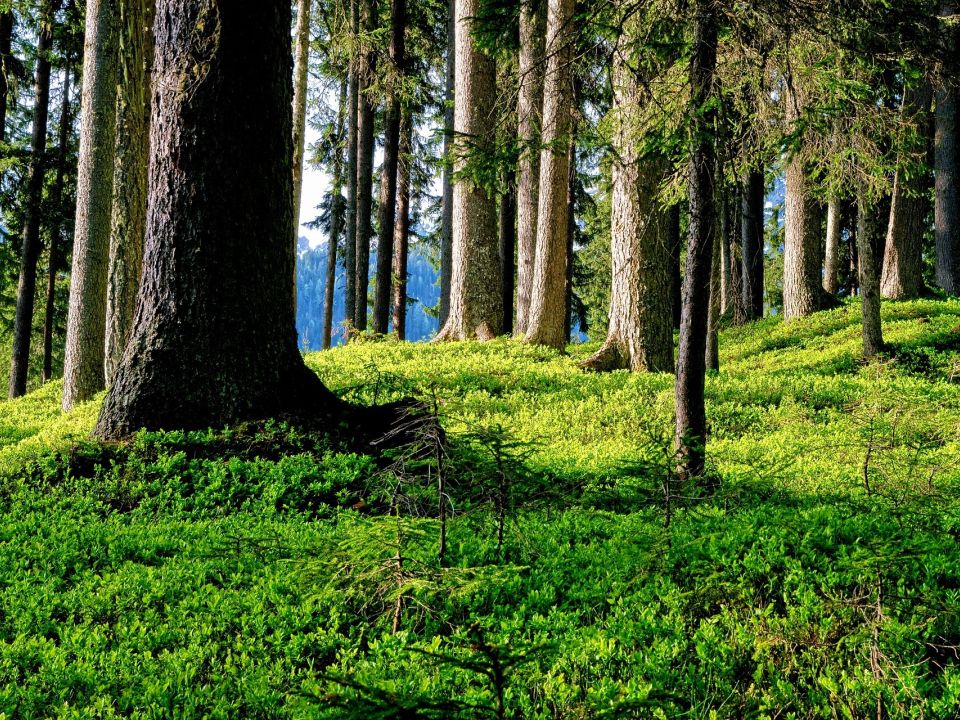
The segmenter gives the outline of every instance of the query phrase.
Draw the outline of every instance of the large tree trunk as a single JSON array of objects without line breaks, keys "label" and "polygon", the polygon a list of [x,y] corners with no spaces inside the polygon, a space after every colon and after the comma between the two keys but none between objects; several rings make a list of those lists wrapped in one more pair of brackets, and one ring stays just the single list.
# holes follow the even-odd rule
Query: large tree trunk
[{"label": "large tree trunk", "polygon": [[534,261],[534,273],[526,329],[525,342],[563,349],[568,341],[568,330],[564,329],[568,223],[566,207],[569,166],[567,143],[571,127],[574,102],[572,77],[574,0],[548,0],[547,41],[547,62],[544,80],[544,94],[542,140],[544,145],[540,161],[540,183],[537,218],[537,240]]},{"label": "large tree trunk", "polygon": [[221,427],[226,423],[267,416],[283,411],[323,416],[338,412],[340,403],[304,364],[298,350],[292,302],[290,228],[293,221],[290,5],[285,2],[235,4],[204,0],[159,0],[157,7],[154,103],[152,107],[150,190],[144,270],[133,335],[100,412],[95,434],[104,439],[124,437],[141,428]]},{"label": "large tree trunk", "polygon": [[666,212],[659,206],[658,193],[667,166],[663,159],[641,156],[634,129],[636,122],[635,115],[643,111],[643,83],[622,49],[614,54],[612,119],[614,123],[612,162],[611,235],[612,279],[608,334],[600,350],[582,363],[582,368],[594,370],[630,369],[636,371],[673,371],[671,250]]},{"label": "large tree trunk", "polygon": [[48,273],[45,303],[43,360],[42,381],[47,382],[53,378],[52,360],[57,276],[63,263],[62,211],[64,189],[68,167],[69,146],[72,127],[71,102],[71,81],[73,73],[73,58],[68,54],[65,62],[59,125],[57,174],[52,193],[51,203],[54,210],[53,223],[50,228],[50,244],[48,254]]},{"label": "large tree trunk", "polygon": [[294,72],[293,109],[293,135],[294,153],[292,166],[293,180],[293,196],[292,251],[294,258],[294,268],[292,277],[294,310],[296,311],[296,260],[298,253],[303,167],[305,143],[306,113],[310,39],[311,11],[311,0],[297,0],[297,19],[294,34]]},{"label": "large tree trunk", "polygon": [[859,259],[859,281],[862,304],[862,332],[864,357],[870,359],[881,350],[883,345],[881,328],[879,283],[876,256],[876,248],[881,245],[884,231],[883,214],[877,212],[877,205],[865,199],[866,192],[862,192],[858,204],[858,216],[857,247]]},{"label": "large tree trunk", "polygon": [[341,82],[339,97],[337,121],[335,130],[336,146],[334,153],[330,214],[330,233],[328,238],[327,259],[325,282],[322,339],[322,349],[329,349],[331,345],[334,297],[339,239],[343,229],[345,208],[342,196],[343,173],[343,152],[342,148],[345,117],[347,110],[347,79]]},{"label": "large tree trunk", "polygon": [[691,89],[691,134],[692,142],[688,186],[689,212],[689,229],[676,383],[676,429],[675,440],[679,456],[678,471],[682,478],[702,477],[705,467],[706,421],[704,398],[707,319],[709,309],[711,268],[716,227],[715,183],[716,153],[713,124],[717,112],[707,104],[713,93],[717,48],[717,24],[711,0],[696,0],[694,5],[695,19],[693,53],[690,64]]},{"label": "large tree trunk", "polygon": [[832,295],[836,294],[838,290],[839,272],[839,260],[841,233],[841,209],[840,202],[835,199],[828,200],[827,211],[826,236],[824,268],[823,287],[826,292]]},{"label": "large tree trunk", "polygon": [[413,119],[409,110],[405,110],[402,121],[397,182],[397,206],[394,231],[393,273],[395,277],[395,283],[392,302],[392,314],[393,328],[399,340],[406,340],[407,273],[410,219],[411,164],[413,163],[412,150]]},{"label": "large tree trunk", "polygon": [[540,173],[540,134],[543,105],[544,77],[543,71],[546,30],[546,1],[527,0],[520,7],[519,88],[517,109],[518,135],[521,147],[521,155],[518,162],[517,193],[517,290],[515,331],[520,338],[526,331],[533,282],[537,232]]},{"label": "large tree trunk", "polygon": [[744,309],[748,320],[761,319],[763,314],[764,278],[764,208],[765,180],[763,170],[749,172],[744,186],[741,207],[741,242],[743,290]]},{"label": "large tree trunk", "polygon": [[[495,197],[486,189],[460,178],[454,183],[453,202],[453,263],[449,315],[436,340],[491,339],[503,332],[503,313]],[[462,170],[466,162],[467,142],[474,152],[491,153],[495,138],[495,67],[493,59],[479,50],[471,36],[471,26],[479,9],[479,0],[459,0],[456,4],[456,84],[454,172]]]},{"label": "large tree trunk", "polygon": [[53,20],[52,0],[44,0],[41,10],[38,38],[31,148],[31,157],[27,182],[24,229],[22,238],[20,270],[14,326],[14,335],[9,392],[11,398],[23,395],[26,391],[33,323],[37,267],[41,246],[40,230],[42,191],[46,166],[45,161],[50,79],[50,52],[52,44]]},{"label": "large tree trunk", "polygon": [[8,75],[11,71],[11,49],[14,20],[14,16],[11,10],[0,12],[0,143],[6,139],[6,119],[9,89]]},{"label": "large tree trunk", "polygon": [[377,267],[372,326],[374,334],[386,334],[389,327],[393,260],[393,245],[396,215],[398,160],[401,125],[401,108],[398,85],[402,82],[405,64],[404,49],[406,18],[406,0],[391,0],[391,37],[390,42],[391,78],[388,87],[388,101],[382,169],[380,203],[378,211],[378,226]]},{"label": "large tree trunk", "polygon": [[[935,212],[936,276],[938,284],[950,295],[960,295],[960,196],[957,185],[960,173],[960,149],[958,145],[957,109],[960,92],[960,82],[953,76],[936,92],[935,173]],[[955,58],[960,51],[959,30],[954,24],[943,29],[944,57]],[[946,17],[955,15],[959,9],[956,0],[941,0],[940,15]]]},{"label": "large tree trunk", "polygon": [[670,254],[670,264],[673,330],[679,330],[681,325],[682,299],[682,287],[681,258],[683,247],[683,239],[681,233],[681,209],[678,203],[668,208],[666,212],[666,241]]},{"label": "large tree trunk", "polygon": [[119,76],[116,110],[116,143],[113,188],[113,202],[107,289],[106,322],[105,375],[108,382],[119,365],[131,330],[141,275],[146,221],[147,187],[147,171],[149,159],[149,133],[150,77],[153,45],[152,32],[155,0],[119,0]]},{"label": "large tree trunk", "polygon": [[65,356],[63,410],[70,410],[75,403],[88,400],[105,386],[104,371],[107,270],[113,191],[116,103],[117,6],[115,0],[88,0],[86,21],[76,216]]},{"label": "large tree trunk", "polygon": [[441,328],[445,325],[449,316],[453,261],[453,199],[452,160],[451,155],[454,137],[454,106],[456,43],[455,39],[456,27],[456,0],[448,0],[446,60],[445,64],[444,121],[443,154],[445,161],[442,174],[442,204],[440,250],[440,275],[439,324]]},{"label": "large tree trunk", "polygon": [[[358,136],[359,90],[359,60],[355,53],[350,58],[348,90],[347,117],[347,162],[346,175],[347,181],[346,230],[344,254],[345,296],[345,321],[348,327],[352,325],[355,314],[356,286],[356,240],[357,206]],[[351,26],[351,37],[356,40],[359,30],[359,0],[350,0]]]},{"label": "large tree trunk", "polygon": [[357,138],[357,186],[355,276],[355,302],[353,324],[358,331],[365,331],[367,327],[372,200],[372,182],[374,159],[375,100],[370,91],[375,82],[375,53],[371,44],[377,25],[377,0],[361,0],[361,23],[365,37],[359,60],[359,86]]}]

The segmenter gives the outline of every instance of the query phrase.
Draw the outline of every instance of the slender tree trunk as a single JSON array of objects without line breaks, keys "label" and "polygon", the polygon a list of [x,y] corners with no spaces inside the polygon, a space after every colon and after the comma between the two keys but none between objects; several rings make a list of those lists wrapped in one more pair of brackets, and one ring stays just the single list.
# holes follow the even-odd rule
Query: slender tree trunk
[{"label": "slender tree trunk", "polygon": [[567,232],[564,324],[566,336],[565,342],[569,341],[571,333],[574,297],[573,276],[574,264],[574,245],[576,237],[576,202],[577,180],[576,155],[576,143],[577,125],[574,123],[569,136],[568,145],[568,155],[569,177],[567,191]]},{"label": "slender tree trunk", "polygon": [[[338,419],[344,408],[304,364],[298,349],[292,303],[290,233],[293,218],[290,6],[287,2],[235,4],[204,0],[159,0],[157,7],[154,103],[152,109],[151,178],[144,271],[134,332],[101,410],[95,434],[104,439],[124,437],[141,428],[219,427],[235,421],[263,417],[284,411]],[[184,92],[183,67],[197,68]],[[250,302],[250,287],[257,288],[256,302]]]},{"label": "slender tree trunk", "polygon": [[109,381],[121,361],[132,326],[143,261],[143,246],[146,228],[147,174],[149,158],[149,143],[150,67],[152,63],[154,0],[119,0],[119,81],[117,87],[116,120],[116,142],[114,166],[112,222],[109,255],[106,316],[105,378]]},{"label": "slender tree trunk", "polygon": [[440,301],[439,324],[441,328],[445,325],[449,316],[453,261],[453,185],[451,172],[453,163],[451,153],[454,143],[454,109],[456,42],[456,0],[448,0],[447,42],[445,71],[443,155],[445,159],[442,176],[442,195],[440,279]]},{"label": "slender tree trunk", "polygon": [[743,276],[743,299],[747,320],[755,320],[763,317],[764,273],[764,206],[765,180],[763,170],[749,172],[746,179],[741,205],[741,245]]},{"label": "slender tree trunk", "polygon": [[[398,160],[401,123],[401,106],[397,88],[394,84],[388,91],[388,101],[382,169],[380,202],[378,216],[379,233],[378,240],[376,286],[375,290],[372,329],[377,334],[386,334],[389,326],[393,260],[393,241],[395,232]],[[405,64],[404,49],[406,18],[406,0],[391,0],[391,37],[390,44],[391,76],[395,84],[402,82]]]},{"label": "slender tree trunk", "polygon": [[613,126],[611,229],[612,285],[607,338],[599,351],[583,362],[582,368],[593,370],[673,371],[671,252],[667,213],[659,207],[658,192],[666,170],[664,159],[641,156],[635,136],[636,116],[643,111],[643,78],[639,77],[630,63],[626,48],[622,47],[614,53],[612,118]]},{"label": "slender tree trunk", "polygon": [[850,229],[848,241],[848,253],[849,257],[848,278],[849,293],[851,297],[856,296],[859,292],[859,272],[858,243],[857,239],[859,232],[857,225],[858,205],[854,202],[850,215]]},{"label": "slender tree trunk", "polygon": [[[495,197],[483,188],[462,179],[455,182],[453,192],[453,261],[449,316],[436,340],[491,339],[503,332],[503,313]],[[454,171],[461,170],[466,162],[464,140],[477,152],[490,153],[495,140],[495,67],[493,59],[480,51],[470,36],[470,27],[479,9],[479,0],[459,0],[456,4],[457,17],[456,36],[456,86]]]},{"label": "slender tree trunk", "polygon": [[6,119],[9,89],[8,75],[11,71],[11,50],[14,21],[14,16],[11,10],[0,12],[0,143],[6,140]]},{"label": "slender tree trunk", "polygon": [[863,192],[858,202],[858,218],[857,247],[859,259],[859,281],[862,304],[862,328],[864,357],[870,359],[881,350],[883,345],[880,312],[880,292],[875,251],[882,241],[884,228],[882,215],[878,213],[876,205],[867,201]]},{"label": "slender tree trunk", "polygon": [[297,18],[294,33],[294,49],[293,132],[294,154],[292,163],[294,208],[292,228],[292,251],[294,258],[294,267],[292,279],[294,312],[296,309],[297,298],[296,279],[296,259],[298,255],[303,168],[305,144],[306,113],[309,60],[311,14],[311,0],[297,0]]},{"label": "slender tree trunk", "polygon": [[716,111],[707,103],[712,98],[717,49],[717,23],[711,0],[696,0],[694,6],[695,18],[693,53],[690,64],[690,75],[692,88],[691,109],[691,131],[692,143],[688,187],[689,209],[689,229],[676,383],[676,444],[680,458],[678,472],[684,478],[703,476],[705,467],[706,421],[704,400],[705,368],[711,268],[716,223],[715,186],[716,151],[713,130]]},{"label": "slender tree trunk", "polygon": [[50,53],[52,45],[53,21],[53,0],[43,0],[41,7],[37,51],[30,165],[28,173],[24,229],[22,239],[20,270],[14,326],[14,335],[9,392],[9,398],[25,395],[28,375],[35,298],[37,265],[41,248],[40,228],[42,192],[46,166],[45,160],[49,103],[50,69]]},{"label": "slender tree trunk", "polygon": [[65,356],[63,407],[67,411],[76,403],[90,399],[105,386],[104,370],[107,273],[113,190],[116,102],[116,27],[117,7],[114,0],[88,0],[86,22],[76,216]]},{"label": "slender tree trunk", "polygon": [[62,231],[63,209],[63,193],[68,167],[69,143],[73,124],[71,113],[71,80],[73,72],[73,60],[69,53],[65,60],[60,116],[58,144],[58,161],[57,174],[51,198],[54,211],[54,219],[50,229],[50,240],[44,323],[44,337],[42,381],[47,382],[53,378],[52,360],[57,276],[63,263]]},{"label": "slender tree trunk", "polygon": [[402,121],[399,155],[399,162],[397,184],[397,207],[394,231],[394,240],[393,271],[395,278],[393,297],[393,328],[399,340],[406,340],[407,273],[409,240],[411,176],[413,119],[409,110],[405,110]]},{"label": "slender tree trunk", "polygon": [[839,201],[835,199],[830,199],[827,206],[827,219],[825,253],[823,285],[825,292],[835,296],[838,290],[840,242],[841,238],[841,210]]},{"label": "slender tree trunk", "polygon": [[374,158],[375,101],[371,93],[375,80],[375,55],[372,44],[377,25],[377,0],[361,0],[361,23],[364,33],[364,43],[360,54],[358,120],[357,189],[355,303],[353,325],[359,331],[365,331],[367,327],[372,200],[372,181]]},{"label": "slender tree trunk", "polygon": [[[347,185],[346,232],[344,254],[344,263],[346,284],[345,293],[345,321],[348,326],[352,326],[355,315],[356,287],[356,254],[358,147],[359,81],[359,60],[355,53],[350,58],[348,89],[347,125]],[[359,17],[358,0],[350,0],[351,26],[352,37],[356,39],[359,32]]]},{"label": "slender tree trunk", "polygon": [[[936,92],[935,173],[935,212],[936,276],[938,284],[948,295],[960,295],[960,196],[957,185],[960,174],[960,151],[958,147],[957,107],[960,87],[956,78],[949,78],[947,84]],[[955,25],[943,29],[944,57],[955,58],[960,50],[959,31]],[[940,13],[943,17],[953,16],[958,12],[957,0],[941,0]]]},{"label": "slender tree trunk", "polygon": [[563,349],[568,339],[568,334],[563,327],[565,301],[567,230],[566,197],[570,171],[566,149],[572,122],[574,102],[572,77],[574,0],[548,0],[547,41],[548,58],[544,81],[544,94],[542,138],[544,144],[540,161],[540,184],[537,220],[537,238],[532,289],[526,329],[525,342]]},{"label": "slender tree trunk", "polygon": [[501,292],[503,307],[503,333],[510,335],[513,331],[515,278],[516,228],[517,207],[516,196],[516,188],[512,171],[507,169],[504,181],[505,191],[500,198],[499,231],[499,251],[502,283]]},{"label": "slender tree trunk", "polygon": [[720,313],[724,315],[732,310],[732,270],[731,247],[732,237],[734,230],[733,188],[729,186],[723,186],[721,193],[720,207],[721,217],[721,225],[719,235],[719,291]]},{"label": "slender tree trunk", "polygon": [[546,3],[529,0],[520,6],[519,88],[517,114],[518,124],[518,137],[522,148],[518,166],[517,191],[517,293],[515,330],[519,338],[526,332],[533,283],[537,233],[540,173],[540,135],[543,105],[546,26]]},{"label": "slender tree trunk", "polygon": [[711,267],[710,290],[707,325],[707,341],[705,351],[705,365],[707,370],[719,371],[719,326],[722,313],[722,268],[721,247],[715,247]]},{"label": "slender tree trunk", "polygon": [[666,240],[670,255],[673,330],[679,330],[681,326],[682,296],[682,288],[681,257],[683,246],[683,239],[681,233],[681,207],[676,204],[666,210]]},{"label": "slender tree trunk", "polygon": [[339,96],[338,111],[335,133],[337,143],[334,156],[330,214],[330,233],[328,238],[327,261],[325,283],[322,340],[322,349],[329,349],[331,345],[336,270],[339,240],[343,229],[345,208],[342,196],[343,172],[343,149],[342,151],[345,117],[348,110],[347,106],[348,82],[345,78],[341,83]]}]

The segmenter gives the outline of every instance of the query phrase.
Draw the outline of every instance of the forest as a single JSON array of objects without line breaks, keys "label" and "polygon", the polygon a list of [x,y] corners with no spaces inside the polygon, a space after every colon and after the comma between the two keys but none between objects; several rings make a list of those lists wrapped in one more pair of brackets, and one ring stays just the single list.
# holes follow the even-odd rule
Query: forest
[{"label": "forest", "polygon": [[588,718],[960,719],[960,24],[954,0],[0,0],[0,365],[10,368],[7,399],[0,400],[0,718],[319,718],[369,720],[584,720]]}]

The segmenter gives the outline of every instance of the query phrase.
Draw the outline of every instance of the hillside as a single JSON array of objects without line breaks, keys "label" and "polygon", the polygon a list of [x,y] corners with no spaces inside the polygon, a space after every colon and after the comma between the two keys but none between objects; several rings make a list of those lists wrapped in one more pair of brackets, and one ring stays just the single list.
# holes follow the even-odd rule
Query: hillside
[{"label": "hillside", "polygon": [[[575,366],[596,344],[570,346],[568,356],[507,341],[437,345],[363,342],[306,357],[326,384],[352,400],[371,404],[414,394],[437,407],[449,443],[440,457],[428,437],[419,452],[382,463],[280,421],[198,433],[144,433],[128,446],[97,447],[84,440],[96,415],[96,401],[61,417],[57,382],[0,407],[0,717],[191,716],[413,718],[829,717],[956,718],[960,707],[960,300],[883,304],[887,357],[865,367],[860,361],[860,315],[856,302],[787,325],[774,318],[721,334],[721,372],[707,377],[708,455],[723,484],[716,493],[677,485],[672,475],[672,375],[584,374]],[[441,564],[437,471],[442,469],[446,544]]]}]

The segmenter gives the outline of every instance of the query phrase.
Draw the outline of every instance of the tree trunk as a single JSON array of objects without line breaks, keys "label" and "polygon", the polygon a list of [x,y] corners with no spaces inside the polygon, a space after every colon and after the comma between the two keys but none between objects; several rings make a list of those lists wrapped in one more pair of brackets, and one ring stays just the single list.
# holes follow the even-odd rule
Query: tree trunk
[{"label": "tree trunk", "polygon": [[410,204],[410,190],[411,164],[413,163],[412,150],[413,119],[409,110],[405,110],[402,121],[399,155],[399,162],[397,182],[397,206],[394,231],[393,273],[395,277],[393,296],[393,328],[399,340],[406,340],[407,276],[410,218],[409,212]]},{"label": "tree trunk", "polygon": [[879,284],[875,251],[882,241],[884,228],[882,215],[878,213],[876,204],[868,202],[863,191],[858,202],[858,218],[857,247],[859,259],[859,281],[862,304],[862,329],[864,358],[870,359],[881,350],[883,345],[881,329]]},{"label": "tree trunk", "polygon": [[713,255],[711,269],[709,302],[707,324],[707,341],[705,351],[705,365],[707,370],[719,371],[719,326],[722,313],[722,269],[721,248],[715,247]]},{"label": "tree trunk", "polygon": [[14,20],[14,16],[11,10],[0,12],[0,143],[6,140],[6,119],[9,89],[8,75],[11,71],[11,49]]},{"label": "tree trunk", "polygon": [[608,334],[600,350],[581,364],[583,368],[593,370],[673,371],[673,359],[671,255],[667,214],[659,205],[658,194],[667,166],[662,158],[641,156],[635,135],[636,115],[643,111],[643,82],[628,61],[624,47],[613,55],[613,130],[611,220],[612,279]]},{"label": "tree trunk", "polygon": [[526,331],[533,282],[537,232],[540,173],[540,135],[543,105],[546,22],[546,3],[529,0],[520,6],[519,90],[517,111],[518,131],[521,153],[518,163],[517,194],[517,292],[515,333],[521,338]]},{"label": "tree trunk", "polygon": [[534,272],[524,341],[563,349],[568,339],[568,332],[563,328],[565,300],[568,225],[566,207],[569,166],[567,147],[574,105],[572,74],[573,47],[575,39],[573,29],[574,0],[548,0],[547,39],[547,62],[544,80],[544,94],[542,140],[544,145],[540,161],[540,183],[537,218],[537,240],[534,261]]},{"label": "tree trunk", "polygon": [[509,168],[505,173],[504,183],[505,191],[500,198],[499,231],[499,253],[501,268],[501,292],[503,307],[503,334],[509,334],[513,332],[515,279],[516,229],[517,204],[516,199],[516,188],[512,172]]},{"label": "tree trunk", "polygon": [[823,285],[825,292],[835,296],[838,290],[839,268],[839,257],[841,234],[841,212],[839,200],[830,199],[827,206],[827,218],[825,252]]},{"label": "tree trunk", "polygon": [[147,171],[149,159],[149,130],[150,78],[153,46],[152,33],[155,0],[119,0],[119,80],[117,88],[116,121],[116,143],[114,167],[112,221],[108,273],[106,318],[105,378],[109,381],[120,362],[131,330],[141,275],[146,221],[147,187]]},{"label": "tree trunk", "polygon": [[9,392],[11,398],[22,396],[26,391],[33,323],[37,267],[41,246],[40,230],[42,193],[46,166],[45,160],[49,103],[50,69],[50,54],[53,30],[53,6],[51,0],[43,0],[40,13],[40,25],[38,37],[30,164],[27,181],[24,229],[22,238],[20,270],[17,296]]},{"label": "tree trunk", "polygon": [[683,246],[683,239],[681,233],[681,210],[680,205],[676,204],[666,210],[666,240],[670,255],[671,286],[673,329],[679,331],[681,324],[682,298],[682,286],[681,257]]},{"label": "tree trunk", "polygon": [[717,50],[717,23],[711,0],[696,0],[694,6],[695,18],[693,53],[690,61],[691,96],[691,152],[688,187],[689,211],[689,229],[676,383],[676,444],[679,456],[678,472],[683,479],[703,476],[705,467],[706,423],[704,399],[707,322],[710,298],[710,279],[716,221],[715,188],[716,151],[713,133],[716,111],[707,103],[712,98]]},{"label": "tree trunk", "polygon": [[[359,60],[354,53],[350,60],[348,88],[347,125],[347,183],[346,232],[344,254],[345,282],[345,322],[348,327],[352,325],[355,315],[356,285],[356,251],[358,143],[359,83]],[[354,40],[359,36],[359,19],[358,0],[350,0],[351,26],[351,35]]]},{"label": "tree trunk", "polygon": [[743,296],[745,313],[748,320],[761,319],[763,314],[764,278],[764,208],[765,180],[763,170],[750,172],[747,176],[741,203],[741,245],[743,276]]},{"label": "tree trunk", "polygon": [[440,251],[440,301],[439,324],[441,328],[446,324],[449,315],[453,261],[453,202],[452,161],[451,154],[454,142],[454,107],[456,43],[455,39],[456,23],[456,0],[449,0],[448,5],[446,57],[445,71],[443,156],[445,160],[442,175],[442,205]]},{"label": "tree trunk", "polygon": [[405,64],[404,49],[406,18],[406,0],[391,0],[391,37],[390,44],[391,78],[388,93],[388,106],[386,122],[378,224],[377,268],[372,327],[374,334],[387,334],[390,316],[391,288],[393,277],[393,245],[396,215],[398,158],[401,126],[401,106],[397,85],[402,82]]},{"label": "tree trunk", "polygon": [[850,220],[850,229],[848,241],[848,253],[849,257],[848,276],[849,295],[854,298],[859,292],[858,246],[857,237],[859,233],[857,226],[858,205],[854,201],[852,208],[849,212]]},{"label": "tree trunk", "polygon": [[[293,220],[290,4],[284,2],[235,5],[214,0],[158,0],[157,10],[150,190],[144,270],[133,334],[100,413],[95,434],[102,439],[126,437],[140,428],[204,428],[286,412],[308,412],[316,417],[333,416],[342,406],[305,365],[298,350],[292,303],[290,229]],[[185,77],[183,68],[195,68]]]},{"label": "tree trunk", "polygon": [[[453,260],[449,315],[436,340],[491,339],[503,332],[503,313],[495,197],[486,189],[463,179],[455,181],[453,192]],[[468,142],[471,150],[489,156],[495,142],[495,67],[493,59],[480,51],[471,37],[470,28],[479,9],[479,0],[459,0],[456,4],[456,84],[454,172],[462,170],[467,161],[464,141]]]},{"label": "tree trunk", "polygon": [[732,322],[736,326],[742,326],[747,320],[747,312],[744,293],[743,256],[741,243],[742,239],[742,215],[741,210],[744,191],[743,186],[738,184],[735,188],[729,209],[731,220],[727,242],[729,247],[730,263],[730,285],[729,310]]},{"label": "tree trunk", "polygon": [[294,32],[293,133],[294,154],[292,162],[294,210],[292,228],[292,251],[294,258],[294,267],[292,279],[294,312],[296,309],[297,296],[296,285],[296,259],[298,254],[303,167],[305,144],[306,113],[309,60],[311,13],[311,0],[297,0],[297,20]]},{"label": "tree trunk", "polygon": [[355,301],[353,326],[362,333],[367,327],[372,200],[372,181],[374,157],[375,102],[371,89],[375,81],[375,55],[372,44],[377,25],[377,0],[361,0],[361,24],[365,35],[359,61],[359,73],[357,177],[357,189],[355,275]]},{"label": "tree trunk", "polygon": [[568,157],[569,175],[566,200],[567,212],[566,276],[565,281],[565,306],[564,325],[566,336],[566,341],[569,341],[571,332],[574,296],[573,277],[574,247],[576,236],[576,197],[577,187],[576,142],[577,126],[575,122],[571,129],[568,142]]},{"label": "tree trunk", "polygon": [[[960,295],[960,196],[957,186],[960,169],[960,155],[958,151],[957,105],[960,89],[956,78],[947,78],[947,84],[936,92],[935,173],[935,214],[936,276],[938,284],[948,295]],[[955,25],[943,29],[944,57],[955,58],[960,51],[959,30]],[[944,17],[955,15],[958,9],[957,0],[942,0],[939,13]]]},{"label": "tree trunk", "polygon": [[322,349],[329,349],[331,345],[336,270],[339,240],[344,224],[344,202],[341,194],[344,174],[342,149],[345,117],[347,110],[348,80],[343,80],[341,84],[338,107],[337,123],[335,128],[336,146],[334,157],[330,213],[330,232],[328,241],[324,299],[322,342]]},{"label": "tree trunk", "polygon": [[720,209],[721,217],[721,225],[719,235],[719,291],[720,313],[725,315],[732,310],[732,268],[731,249],[732,235],[734,231],[733,213],[733,188],[725,184],[721,191]]},{"label": "tree trunk", "polygon": [[52,362],[56,287],[57,276],[63,263],[62,230],[63,206],[63,194],[68,168],[69,146],[72,128],[71,104],[70,97],[73,68],[73,59],[69,54],[65,60],[58,142],[58,161],[57,174],[52,193],[51,203],[54,210],[53,223],[50,228],[50,240],[44,323],[44,337],[42,381],[47,382],[53,378]]}]

